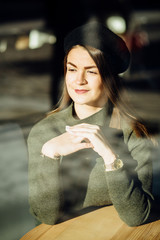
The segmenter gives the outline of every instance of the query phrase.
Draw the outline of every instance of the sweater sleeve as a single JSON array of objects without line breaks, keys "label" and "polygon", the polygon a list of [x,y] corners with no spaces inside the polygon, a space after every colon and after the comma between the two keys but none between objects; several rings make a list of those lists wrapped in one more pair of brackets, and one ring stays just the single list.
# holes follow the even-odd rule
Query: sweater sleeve
[{"label": "sweater sleeve", "polygon": [[[31,214],[39,221],[46,224],[53,225],[56,221],[59,215],[59,211],[61,203],[61,193],[60,189],[59,170],[60,161],[41,156],[41,149],[43,144],[47,141],[46,137],[48,134],[46,131],[45,124],[41,125],[42,124],[36,124],[32,129],[29,135],[28,140],[29,164],[29,201]],[[52,136],[54,138],[54,132]]]},{"label": "sweater sleeve", "polygon": [[123,167],[117,170],[109,172],[106,172],[106,176],[108,185],[109,192],[112,202],[116,209],[120,217],[127,225],[132,226],[137,226],[146,222],[149,217],[151,211],[153,196],[151,192],[152,186],[152,164],[150,152],[151,148],[151,143],[146,139],[141,138],[137,138],[133,131],[126,130],[124,133],[124,140],[128,147],[129,153],[125,158],[123,155]]}]

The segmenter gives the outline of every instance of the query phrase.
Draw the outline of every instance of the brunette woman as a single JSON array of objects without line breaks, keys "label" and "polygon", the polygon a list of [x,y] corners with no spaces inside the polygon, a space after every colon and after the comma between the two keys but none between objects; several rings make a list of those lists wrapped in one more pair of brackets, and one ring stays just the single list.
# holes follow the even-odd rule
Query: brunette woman
[{"label": "brunette woman", "polygon": [[100,23],[92,22],[91,23],[78,27],[66,36],[64,43],[64,49],[66,54],[64,60],[64,73],[65,77],[63,93],[58,108],[49,113],[46,118],[37,123],[31,131],[28,139],[29,159],[29,200],[32,214],[41,222],[48,224],[55,224],[62,217],[70,213],[74,216],[78,211],[94,207],[101,207],[113,204],[122,220],[131,226],[135,226],[145,223],[149,217],[154,199],[152,192],[152,162],[150,153],[152,142],[146,128],[137,118],[129,108],[127,103],[124,99],[119,73],[123,72],[128,68],[130,61],[130,54],[125,43],[122,39]]}]

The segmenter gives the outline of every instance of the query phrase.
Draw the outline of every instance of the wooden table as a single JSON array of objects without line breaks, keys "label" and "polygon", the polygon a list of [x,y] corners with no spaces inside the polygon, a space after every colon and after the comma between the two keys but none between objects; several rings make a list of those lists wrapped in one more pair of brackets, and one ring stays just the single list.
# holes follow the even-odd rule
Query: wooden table
[{"label": "wooden table", "polygon": [[119,217],[114,207],[112,206],[108,206],[83,215],[59,224],[51,226],[51,225],[42,224],[36,227],[23,236],[20,240],[160,240],[160,220],[151,223],[136,227],[128,227]]}]

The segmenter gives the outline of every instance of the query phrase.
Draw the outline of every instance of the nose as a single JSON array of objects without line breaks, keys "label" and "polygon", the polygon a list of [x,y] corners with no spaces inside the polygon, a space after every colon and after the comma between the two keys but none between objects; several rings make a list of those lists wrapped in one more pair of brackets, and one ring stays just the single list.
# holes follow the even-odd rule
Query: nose
[{"label": "nose", "polygon": [[87,82],[85,74],[85,72],[81,71],[83,72],[77,72],[76,79],[76,83],[79,85],[85,85]]}]

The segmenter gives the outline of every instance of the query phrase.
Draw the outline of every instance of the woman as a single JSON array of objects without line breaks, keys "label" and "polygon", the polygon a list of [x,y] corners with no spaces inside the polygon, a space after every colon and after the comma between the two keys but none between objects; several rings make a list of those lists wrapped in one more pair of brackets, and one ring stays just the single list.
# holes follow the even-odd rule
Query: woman
[{"label": "woman", "polygon": [[122,220],[131,226],[136,226],[146,222],[149,217],[154,199],[152,193],[152,164],[150,156],[150,150],[151,142],[145,126],[137,120],[123,100],[121,83],[118,74],[125,71],[128,67],[130,59],[130,54],[123,40],[101,24],[96,22],[92,22],[75,29],[65,37],[64,47],[66,54],[64,61],[65,78],[63,95],[58,108],[52,112],[45,118],[35,125],[31,131],[28,139],[29,159],[29,200],[32,214],[41,222],[48,224],[55,224],[61,216],[65,215],[67,211],[73,215],[80,210],[95,207],[100,207],[113,204]]}]

